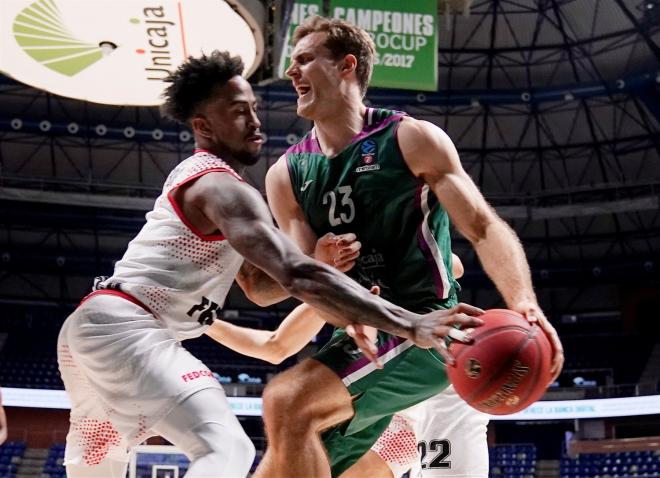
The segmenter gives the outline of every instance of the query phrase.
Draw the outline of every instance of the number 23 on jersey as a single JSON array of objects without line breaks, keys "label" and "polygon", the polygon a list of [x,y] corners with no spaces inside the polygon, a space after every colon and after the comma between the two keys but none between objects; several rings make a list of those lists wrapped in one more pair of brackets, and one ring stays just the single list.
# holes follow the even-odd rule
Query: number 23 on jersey
[{"label": "number 23 on jersey", "polygon": [[328,216],[329,224],[333,227],[343,224],[349,224],[355,219],[355,205],[351,197],[352,189],[350,185],[341,186],[335,191],[327,191],[323,196],[323,205],[329,205]]}]

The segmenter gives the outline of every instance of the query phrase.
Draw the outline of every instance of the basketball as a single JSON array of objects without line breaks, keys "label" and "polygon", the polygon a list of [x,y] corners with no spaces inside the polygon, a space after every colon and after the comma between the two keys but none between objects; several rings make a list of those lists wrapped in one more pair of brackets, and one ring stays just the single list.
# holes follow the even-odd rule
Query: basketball
[{"label": "basketball", "polygon": [[456,359],[455,366],[447,367],[449,379],[460,397],[477,410],[494,415],[503,415],[515,413],[525,408],[542,397],[551,377],[550,371],[552,356],[552,346],[542,329],[536,324],[531,324],[519,313],[504,309],[490,309],[479,317],[484,320],[484,325],[475,329],[471,334],[474,340],[472,344],[465,344],[455,341],[450,344],[449,350]]}]

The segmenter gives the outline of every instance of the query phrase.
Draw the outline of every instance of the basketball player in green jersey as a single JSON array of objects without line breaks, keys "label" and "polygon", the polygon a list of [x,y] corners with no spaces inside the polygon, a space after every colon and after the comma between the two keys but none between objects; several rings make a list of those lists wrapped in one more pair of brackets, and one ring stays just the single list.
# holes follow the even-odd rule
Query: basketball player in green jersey
[{"label": "basketball player in green jersey", "polygon": [[[449,218],[474,247],[485,270],[496,285],[508,307],[539,323],[555,346],[552,368],[555,377],[561,369],[563,356],[560,340],[538,305],[524,252],[515,234],[493,211],[461,166],[455,147],[445,133],[428,122],[416,120],[397,112],[367,108],[362,101],[370,78],[374,52],[373,43],[365,32],[344,22],[316,17],[305,22],[295,33],[292,61],[288,73],[298,94],[298,115],[314,121],[314,129],[276,163],[267,176],[267,192],[277,223],[310,255],[318,238],[327,233],[354,232],[362,245],[360,257],[352,275],[366,286],[378,285],[384,298],[417,311],[450,308],[456,303],[456,284],[451,275]],[[448,386],[442,358],[435,350],[418,348],[406,340],[379,331],[377,346],[383,369],[377,369],[360,352],[342,329],[314,359],[308,359],[272,380],[264,392],[264,419],[270,445],[255,475],[260,478],[305,476],[316,477],[339,476],[368,450],[389,423],[392,414],[435,395]]]}]

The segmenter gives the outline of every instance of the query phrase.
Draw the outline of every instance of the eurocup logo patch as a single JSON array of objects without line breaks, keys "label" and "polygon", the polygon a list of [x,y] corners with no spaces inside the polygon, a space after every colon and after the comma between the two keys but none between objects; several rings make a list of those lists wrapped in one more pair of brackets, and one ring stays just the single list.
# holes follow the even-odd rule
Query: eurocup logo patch
[{"label": "eurocup logo patch", "polygon": [[361,152],[362,160],[364,164],[369,164],[373,163],[375,159],[376,147],[376,143],[372,140],[367,140],[362,143],[360,148]]},{"label": "eurocup logo patch", "polygon": [[355,172],[359,173],[368,171],[379,170],[380,166],[377,162],[377,145],[375,141],[369,139],[362,142],[360,146],[360,154],[361,158],[360,163],[361,165],[356,168]]}]

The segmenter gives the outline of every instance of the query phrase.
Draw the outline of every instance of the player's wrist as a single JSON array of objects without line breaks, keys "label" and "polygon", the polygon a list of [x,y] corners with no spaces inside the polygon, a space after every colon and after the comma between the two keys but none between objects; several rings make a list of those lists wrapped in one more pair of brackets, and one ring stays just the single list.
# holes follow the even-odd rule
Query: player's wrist
[{"label": "player's wrist", "polygon": [[529,311],[540,311],[541,309],[538,303],[536,296],[533,294],[524,294],[516,297],[510,301],[509,306],[511,309],[523,314]]},{"label": "player's wrist", "polygon": [[418,332],[420,331],[422,324],[422,320],[424,320],[424,315],[408,312],[409,318],[408,316],[409,326],[407,330],[408,335],[404,337],[411,340],[414,342],[416,342],[418,338]]}]

